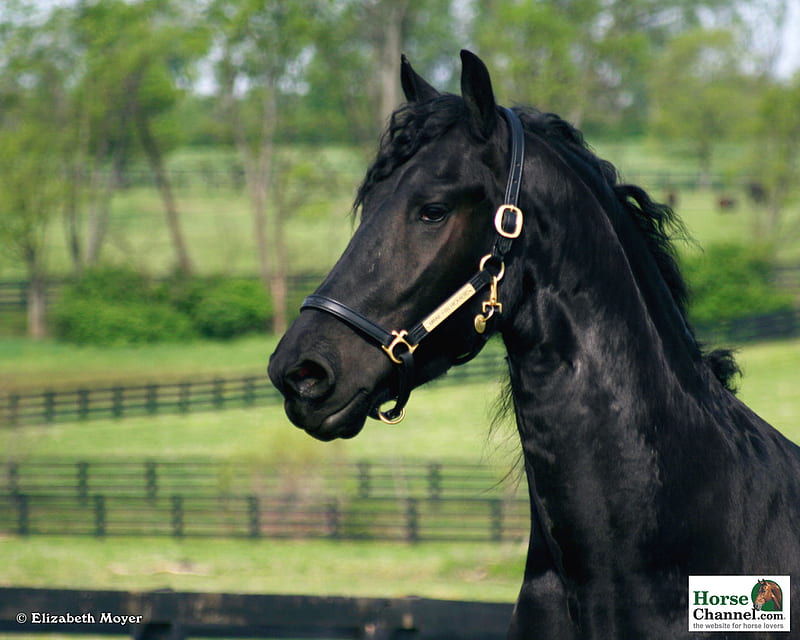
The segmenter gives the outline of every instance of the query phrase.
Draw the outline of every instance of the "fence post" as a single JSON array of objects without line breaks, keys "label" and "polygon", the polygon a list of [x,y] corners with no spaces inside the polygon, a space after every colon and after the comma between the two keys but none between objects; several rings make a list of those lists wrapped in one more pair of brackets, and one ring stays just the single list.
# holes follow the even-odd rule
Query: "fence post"
[{"label": "fence post", "polygon": [[247,497],[248,509],[248,514],[249,536],[252,538],[259,538],[261,534],[259,499],[255,494]]},{"label": "fence post", "polygon": [[117,386],[112,389],[112,413],[113,417],[118,418],[122,417],[123,413],[123,408],[124,390],[122,386]]},{"label": "fence post", "polygon": [[90,404],[89,399],[90,389],[83,388],[78,390],[77,394],[78,396],[77,400],[78,404],[78,420],[86,420],[89,415],[89,408]]},{"label": "fence post", "polygon": [[10,393],[8,397],[8,424],[15,426],[18,424],[18,415],[20,399],[20,395],[16,393]]},{"label": "fence post", "polygon": [[103,495],[94,495],[94,509],[95,531],[95,537],[104,537],[106,534],[106,512],[105,499]]},{"label": "fence post", "polygon": [[429,465],[428,478],[429,498],[434,501],[438,501],[441,496],[441,464],[437,462],[434,462]]},{"label": "fence post", "polygon": [[171,513],[172,529],[174,537],[182,538],[184,534],[184,515],[183,498],[179,495],[173,495],[171,501]]},{"label": "fence post", "polygon": [[338,501],[334,499],[327,505],[326,516],[329,538],[338,539],[341,537],[341,521]]},{"label": "fence post", "polygon": [[29,501],[28,496],[24,494],[16,494],[15,499],[17,510],[17,526],[18,534],[22,536],[27,536],[30,532],[30,524]]},{"label": "fence post", "polygon": [[156,384],[151,384],[146,386],[146,410],[148,414],[153,415],[157,413],[158,409],[158,392],[159,386]]},{"label": "fence post", "polygon": [[358,463],[357,467],[358,469],[358,496],[363,499],[368,498],[371,491],[371,481],[370,474],[371,466],[369,462],[362,462],[364,461]]},{"label": "fence post", "polygon": [[148,622],[143,625],[139,626],[133,628],[131,636],[132,640],[183,640],[187,637],[182,627],[175,623]]},{"label": "fence post", "polygon": [[157,462],[151,460],[145,462],[145,475],[146,491],[148,499],[153,503],[157,499],[158,487],[158,483]]},{"label": "fence post", "polygon": [[19,485],[19,465],[15,462],[8,462],[8,477],[9,491],[12,496],[16,496],[20,494]]},{"label": "fence post", "polygon": [[89,463],[84,461],[77,463],[77,492],[79,500],[82,504],[86,504],[88,500],[88,487],[89,483],[88,479]]},{"label": "fence post", "polygon": [[44,413],[44,419],[46,423],[52,423],[55,418],[55,397],[56,395],[54,391],[48,390],[43,393]]},{"label": "fence post", "polygon": [[413,543],[419,542],[419,528],[418,505],[416,498],[409,498],[407,502],[406,523],[406,538],[408,542]]},{"label": "fence post", "polygon": [[503,505],[502,500],[498,498],[490,499],[491,522],[490,529],[490,536],[492,541],[501,543],[503,534]]},{"label": "fence post", "polygon": [[247,406],[252,406],[255,402],[255,377],[248,377],[244,379],[244,401]]},{"label": "fence post", "polygon": [[224,402],[224,381],[220,378],[215,378],[213,382],[212,393],[212,400],[213,406],[217,409],[223,408]]},{"label": "fence post", "polygon": [[189,411],[191,398],[191,382],[186,381],[179,384],[179,399],[178,408],[181,413],[186,413]]}]

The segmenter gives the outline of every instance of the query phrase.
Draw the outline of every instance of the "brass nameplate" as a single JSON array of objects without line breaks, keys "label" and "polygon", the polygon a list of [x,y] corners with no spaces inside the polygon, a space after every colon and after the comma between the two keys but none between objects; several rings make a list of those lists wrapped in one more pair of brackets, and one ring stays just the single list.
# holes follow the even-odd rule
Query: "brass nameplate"
[{"label": "brass nameplate", "polygon": [[473,296],[475,295],[476,290],[472,284],[467,283],[457,291],[433,312],[428,317],[423,320],[422,325],[427,332],[431,332],[458,309]]}]

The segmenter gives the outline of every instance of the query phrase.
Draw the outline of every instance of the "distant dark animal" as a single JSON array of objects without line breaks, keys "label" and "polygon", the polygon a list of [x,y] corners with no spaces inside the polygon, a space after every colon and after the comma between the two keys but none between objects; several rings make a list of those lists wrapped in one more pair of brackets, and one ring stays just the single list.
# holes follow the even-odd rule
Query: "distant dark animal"
[{"label": "distant dark animal", "polygon": [[[800,450],[740,402],[729,388],[736,366],[729,353],[701,351],[685,316],[686,288],[673,255],[670,234],[677,223],[669,207],[657,204],[640,188],[619,183],[613,166],[593,155],[574,128],[555,115],[496,106],[487,67],[471,53],[462,52],[462,96],[438,93],[403,60],[401,77],[407,103],[396,112],[356,198],[361,223],[345,252],[281,341],[270,362],[269,376],[285,397],[285,409],[292,422],[320,440],[356,436],[369,414],[386,422],[399,421],[411,389],[472,358],[491,334],[500,333],[508,354],[510,396],[523,451],[531,504],[531,534],[523,584],[507,637],[514,639],[653,639],[697,638],[688,631],[688,576],[773,573],[800,576]],[[793,634],[800,634],[800,618],[793,614]],[[752,544],[768,535],[771,544]]]}]

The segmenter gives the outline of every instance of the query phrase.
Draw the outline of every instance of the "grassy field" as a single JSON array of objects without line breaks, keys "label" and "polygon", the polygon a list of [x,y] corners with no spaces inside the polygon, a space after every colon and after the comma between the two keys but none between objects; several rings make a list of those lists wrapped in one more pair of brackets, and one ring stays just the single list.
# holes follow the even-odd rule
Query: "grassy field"
[{"label": "grassy field", "polygon": [[271,593],[392,597],[412,595],[450,599],[514,601],[521,581],[528,541],[500,544],[457,544],[427,543],[415,545],[366,542],[351,543],[322,541],[273,541],[130,539],[34,538],[28,540],[0,539],[0,554],[7,560],[0,578],[0,585],[75,588],[144,590],[170,588],[175,590],[250,593]]},{"label": "grassy field", "polygon": [[[190,590],[397,596],[410,594],[447,598],[512,601],[519,585],[525,554],[525,542],[473,545],[356,543],[348,542],[137,539],[15,538],[0,539],[0,557],[8,559],[0,576],[0,584],[13,585],[142,589],[167,588]],[[216,457],[233,465],[291,463],[301,468],[332,460],[349,461],[374,458],[482,460],[503,470],[515,470],[519,448],[512,423],[490,433],[489,427],[501,383],[497,380],[461,385],[432,385],[415,391],[405,423],[393,428],[370,421],[362,434],[353,440],[319,443],[287,423],[280,406],[183,416],[102,421],[0,430],[0,448],[6,456],[42,455],[75,458],[165,458]],[[800,441],[800,398],[796,393],[800,371],[800,340],[745,346],[738,357],[746,373],[739,393],[746,402],[795,441]],[[516,482],[520,475],[513,471],[507,482]]]},{"label": "grassy field", "polygon": [[[285,193],[290,271],[325,271],[340,254],[352,232],[350,209],[356,188],[367,167],[372,150],[337,148],[283,150],[278,167],[289,176]],[[256,260],[251,220],[244,188],[216,186],[203,180],[202,170],[207,169],[229,174],[235,158],[223,150],[183,149],[172,154],[169,166],[184,177],[176,183],[176,194],[190,253],[199,273],[256,273]],[[128,264],[153,274],[169,273],[173,264],[173,254],[167,233],[161,201],[153,187],[137,186],[118,192],[113,199],[103,259]],[[726,240],[750,241],[753,236],[753,222],[757,213],[739,187],[731,186],[725,195],[736,197],[738,208],[721,214],[717,206],[720,193],[710,190],[679,190],[677,209],[699,245]],[[599,140],[595,151],[617,165],[624,179],[641,183],[657,199],[663,199],[666,192],[655,183],[657,175],[683,176],[696,174],[696,162],[680,148],[659,146],[649,141],[632,140],[619,143]],[[47,268],[54,276],[71,273],[63,226],[55,220],[49,230]],[[740,145],[729,145],[719,150],[715,170],[729,176],[733,186],[748,151]],[[0,254],[0,279],[26,276],[21,264]],[[800,242],[794,237],[778,248],[780,260],[800,260]],[[800,204],[796,201],[790,211],[795,220],[800,216]]]},{"label": "grassy field", "polygon": [[16,337],[0,337],[0,391],[30,388],[34,389],[68,387],[73,388],[78,385],[106,385],[118,383],[183,379],[187,377],[207,377],[246,372],[257,373],[266,371],[269,356],[278,342],[274,336],[253,336],[231,341],[198,341],[186,343],[107,347],[77,346],[52,340],[34,341]]},{"label": "grassy field", "polygon": [[[526,542],[476,545],[354,543],[316,541],[29,538],[0,538],[1,585],[134,589],[168,588],[186,590],[393,596],[412,595],[447,598],[512,601],[520,585]],[[55,456],[63,458],[164,458],[213,457],[236,465],[290,462],[301,467],[329,461],[379,458],[482,460],[503,469],[516,469],[519,448],[513,423],[489,432],[501,383],[496,379],[461,385],[431,385],[414,393],[405,423],[393,428],[371,421],[355,440],[320,443],[290,425],[278,405],[247,410],[0,429],[0,457]],[[33,343],[20,338],[0,338],[0,390],[150,381],[263,372],[277,340],[272,337],[253,337],[226,343],[196,343],[125,348],[80,348],[48,341]],[[177,191],[191,251],[199,270],[208,273],[254,273],[255,263],[249,216],[243,193],[194,185]],[[339,150],[330,156],[329,166],[344,165],[343,177],[323,188],[317,178],[288,223],[292,271],[324,271],[334,262],[352,232],[349,210],[354,189],[367,163],[362,155]],[[800,340],[746,346],[738,356],[745,373],[740,393],[743,400],[792,439],[800,443]],[[106,257],[159,274],[170,270],[171,258],[159,202],[152,189],[138,187],[119,194],[114,201]],[[750,239],[754,212],[744,203],[732,213],[720,213],[715,204],[719,194],[706,190],[679,192],[678,209],[695,240],[702,245],[717,241]],[[598,145],[598,151],[633,176],[642,169],[693,171],[690,160],[641,145]],[[51,227],[50,271],[57,274],[69,271],[61,225]],[[23,276],[18,264],[0,261],[0,278]],[[800,259],[797,241],[781,249],[781,259]]]},{"label": "grassy field", "polygon": [[[83,455],[89,457],[149,457],[156,451],[166,458],[185,456],[250,457],[268,462],[293,457],[313,462],[328,456],[371,457],[389,452],[396,456],[468,459],[514,456],[513,428],[497,430],[491,439],[488,428],[502,384],[496,378],[481,382],[456,385],[433,384],[415,391],[405,422],[395,429],[370,421],[365,431],[353,440],[319,444],[287,423],[281,405],[179,416],[137,417],[0,430],[0,450],[12,455]],[[263,371],[275,340],[251,338],[224,345],[209,343],[147,347],[140,350],[120,347],[101,350],[59,346],[60,357],[45,358],[47,347],[18,340],[6,340],[5,358],[0,358],[0,379],[12,379],[15,370],[26,372],[26,379],[42,388],[55,381],[110,382],[129,380],[159,380],[163,375]],[[800,384],[800,340],[749,345],[740,349],[737,358],[744,372],[738,395],[753,409],[792,438],[800,442],[800,396],[795,392]],[[506,448],[504,431],[511,434],[511,446]],[[8,345],[22,343],[16,352]]]}]

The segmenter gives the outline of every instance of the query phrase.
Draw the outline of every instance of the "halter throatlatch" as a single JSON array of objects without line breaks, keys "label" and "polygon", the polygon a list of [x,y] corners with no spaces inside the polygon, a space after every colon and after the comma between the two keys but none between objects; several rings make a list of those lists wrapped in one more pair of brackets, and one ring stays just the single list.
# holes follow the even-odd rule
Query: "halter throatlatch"
[{"label": "halter throatlatch", "polygon": [[509,125],[511,142],[509,175],[506,186],[504,200],[495,213],[494,224],[497,235],[491,252],[481,259],[478,272],[467,282],[424,319],[408,330],[387,331],[357,311],[332,298],[317,293],[308,296],[301,305],[301,310],[314,309],[328,313],[352,327],[377,344],[397,367],[398,377],[397,391],[392,408],[382,412],[378,406],[371,411],[370,416],[388,424],[397,424],[403,419],[413,383],[414,353],[421,341],[485,287],[489,286],[489,298],[482,303],[482,313],[475,316],[474,327],[477,333],[482,334],[486,331],[487,324],[494,315],[502,313],[502,305],[498,299],[498,286],[505,272],[504,258],[510,249],[513,240],[521,235],[523,224],[523,215],[518,205],[524,159],[524,134],[521,122],[517,114],[508,108],[499,107]]}]

